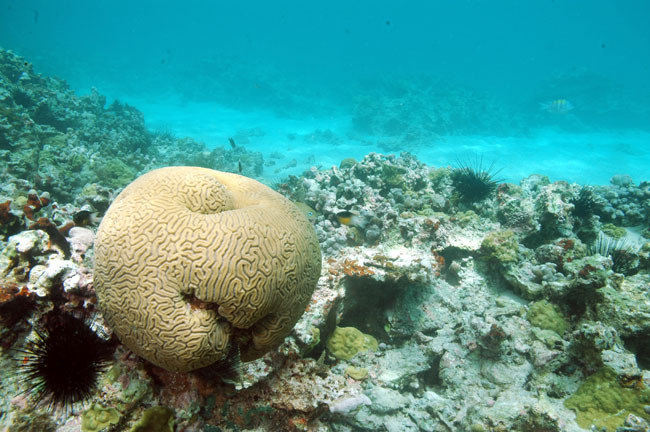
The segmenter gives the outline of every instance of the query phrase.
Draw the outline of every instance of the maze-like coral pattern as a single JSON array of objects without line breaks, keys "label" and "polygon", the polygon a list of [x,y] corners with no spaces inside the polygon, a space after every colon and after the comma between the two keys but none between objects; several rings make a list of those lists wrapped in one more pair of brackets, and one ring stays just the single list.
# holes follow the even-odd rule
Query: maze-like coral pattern
[{"label": "maze-like coral pattern", "polygon": [[229,351],[229,344],[238,343],[244,360],[255,359],[277,346],[288,334],[307,306],[320,274],[321,258],[318,242],[312,226],[303,214],[290,201],[257,181],[238,175],[194,167],[169,167],[150,172],[135,180],[116,198],[100,225],[95,246],[95,288],[103,315],[122,342],[138,355],[168,370],[187,371],[209,365],[223,358]]}]

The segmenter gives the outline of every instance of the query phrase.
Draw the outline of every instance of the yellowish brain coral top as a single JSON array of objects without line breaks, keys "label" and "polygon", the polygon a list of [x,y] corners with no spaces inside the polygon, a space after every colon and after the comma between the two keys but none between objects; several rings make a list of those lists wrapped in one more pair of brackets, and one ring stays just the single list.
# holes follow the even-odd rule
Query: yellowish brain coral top
[{"label": "yellowish brain coral top", "polygon": [[138,355],[163,368],[174,371],[187,371],[210,365],[226,356],[232,343],[238,344],[244,362],[258,358],[281,343],[291,330],[307,306],[320,274],[321,256],[317,238],[312,225],[298,208],[286,198],[259,182],[239,175],[195,167],[169,167],[152,171],[140,177],[124,189],[108,210],[98,230],[95,248],[94,280],[100,310],[108,323],[123,343]]}]

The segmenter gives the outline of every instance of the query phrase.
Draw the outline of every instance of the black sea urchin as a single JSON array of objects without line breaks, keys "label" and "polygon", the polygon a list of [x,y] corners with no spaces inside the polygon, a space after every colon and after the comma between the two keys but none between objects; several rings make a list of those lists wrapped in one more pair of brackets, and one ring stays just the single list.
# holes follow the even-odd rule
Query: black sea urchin
[{"label": "black sea urchin", "polygon": [[37,403],[47,400],[50,408],[61,408],[66,410],[75,404],[87,400],[95,389],[100,375],[108,365],[113,353],[114,346],[99,335],[91,326],[89,322],[66,313],[51,312],[44,317],[44,324],[35,329],[35,337],[27,343],[25,348],[20,351],[21,357],[19,367],[23,382],[27,388],[25,392],[33,395]]},{"label": "black sea urchin", "polygon": [[478,202],[486,198],[495,190],[497,185],[501,180],[494,178],[501,170],[493,171],[494,162],[487,168],[483,168],[483,159],[476,157],[474,163],[464,163],[458,160],[458,167],[453,170],[451,174],[453,185],[459,196],[460,200],[466,203]]},{"label": "black sea urchin", "polygon": [[592,216],[602,209],[604,203],[597,197],[592,188],[586,186],[581,188],[577,195],[570,200],[570,203],[574,206],[572,213],[577,217],[586,219]]},{"label": "black sea urchin", "polygon": [[609,257],[612,261],[612,270],[616,273],[623,274],[629,276],[637,273],[639,269],[639,258],[636,250],[630,246],[623,240],[618,240],[602,234],[601,233],[594,244],[588,248],[588,252],[593,255],[598,254],[604,257]]}]

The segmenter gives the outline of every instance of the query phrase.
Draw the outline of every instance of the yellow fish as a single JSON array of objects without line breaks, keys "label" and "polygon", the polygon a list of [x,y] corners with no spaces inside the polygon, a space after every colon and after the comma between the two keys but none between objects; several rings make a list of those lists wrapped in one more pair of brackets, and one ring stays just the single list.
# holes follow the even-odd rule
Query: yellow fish
[{"label": "yellow fish", "polygon": [[558,99],[548,102],[540,103],[541,109],[542,109],[550,113],[557,114],[564,114],[574,109],[574,105],[569,101],[565,99]]},{"label": "yellow fish", "polygon": [[294,200],[294,206],[295,204],[297,208],[303,212],[303,213],[312,224],[315,223],[319,214],[317,211],[308,205],[302,202],[295,202]]},{"label": "yellow fish", "polygon": [[348,225],[352,224],[353,218],[355,216],[352,212],[348,211],[341,211],[336,214],[336,215],[338,222],[342,224],[343,225]]}]

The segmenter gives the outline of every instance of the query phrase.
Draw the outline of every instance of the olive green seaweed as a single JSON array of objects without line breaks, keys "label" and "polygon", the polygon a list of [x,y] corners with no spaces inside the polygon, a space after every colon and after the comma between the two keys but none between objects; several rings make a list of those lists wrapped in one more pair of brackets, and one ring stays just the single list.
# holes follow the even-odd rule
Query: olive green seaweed
[{"label": "olive green seaweed", "polygon": [[554,331],[556,333],[561,336],[565,332],[569,325],[562,315],[561,315],[558,307],[545,300],[541,300],[531,304],[526,314],[526,318],[532,325],[542,329]]},{"label": "olive green seaweed", "polygon": [[365,334],[353,327],[337,327],[327,342],[327,347],[330,353],[339,359],[349,360],[360,352],[369,350],[374,351],[378,348],[378,342],[373,336]]},{"label": "olive green seaweed", "polygon": [[175,420],[174,411],[168,407],[160,406],[155,406],[145,410],[140,420],[135,424],[131,430],[131,432],[173,432]]},{"label": "olive green seaweed", "polygon": [[617,226],[611,223],[606,223],[601,228],[602,232],[608,236],[614,239],[620,239],[626,236],[627,232],[625,228]]},{"label": "olive green seaweed", "polygon": [[616,374],[613,370],[603,366],[600,370],[588,377],[576,392],[563,403],[566,407],[575,411],[578,425],[586,429],[594,425],[600,430],[606,428],[607,431],[614,431],[623,424],[624,420],[631,414],[650,420],[650,414],[643,409],[650,403],[650,390],[640,382],[634,384],[629,387],[624,387],[620,384]]},{"label": "olive green seaweed", "polygon": [[350,377],[354,379],[354,380],[361,381],[365,379],[369,376],[369,371],[365,368],[351,366],[345,369],[345,375]]},{"label": "olive green seaweed", "polygon": [[509,230],[505,230],[501,231],[494,231],[488,234],[481,244],[481,249],[484,254],[484,256],[487,260],[496,261],[503,264],[513,263],[519,260],[519,246],[517,237],[513,231]]},{"label": "olive green seaweed", "polygon": [[115,408],[105,408],[93,403],[90,408],[83,412],[81,416],[81,428],[83,432],[98,432],[106,428],[119,422],[121,415]]}]

